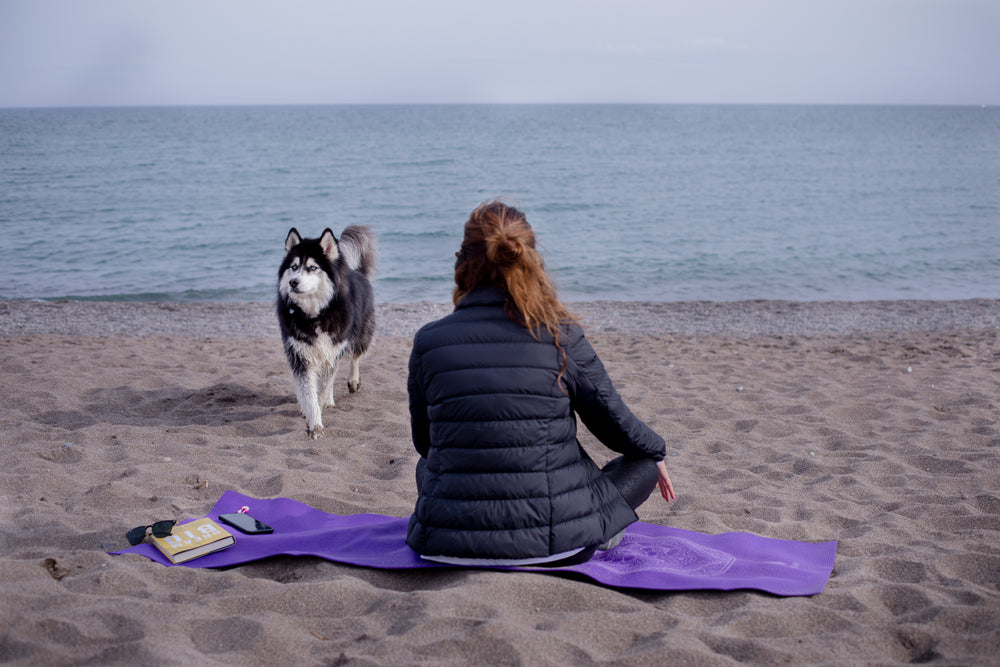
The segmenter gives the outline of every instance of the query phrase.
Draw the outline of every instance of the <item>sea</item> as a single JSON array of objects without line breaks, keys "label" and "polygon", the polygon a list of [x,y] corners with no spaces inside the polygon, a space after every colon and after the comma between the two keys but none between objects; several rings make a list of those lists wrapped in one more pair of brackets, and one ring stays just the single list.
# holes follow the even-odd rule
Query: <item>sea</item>
[{"label": "sea", "polygon": [[454,257],[466,218],[479,203],[500,196],[523,210],[534,229],[560,296],[566,301],[730,301],[764,299],[815,301],[1000,298],[1000,107],[652,105],[379,105],[367,106],[176,107],[0,109],[0,299],[190,302],[272,301],[289,228],[312,237],[353,224],[369,225],[381,244],[375,297],[381,303],[447,302],[451,299]]}]

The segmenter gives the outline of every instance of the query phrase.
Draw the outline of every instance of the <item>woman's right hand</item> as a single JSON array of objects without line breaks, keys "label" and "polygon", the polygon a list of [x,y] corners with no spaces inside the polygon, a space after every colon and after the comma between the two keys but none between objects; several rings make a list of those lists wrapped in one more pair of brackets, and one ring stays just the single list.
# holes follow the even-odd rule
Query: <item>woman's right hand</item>
[{"label": "woman's right hand", "polygon": [[675,492],[666,467],[665,461],[662,460],[657,463],[658,475],[658,484],[662,497],[667,501],[669,501],[676,498]]}]

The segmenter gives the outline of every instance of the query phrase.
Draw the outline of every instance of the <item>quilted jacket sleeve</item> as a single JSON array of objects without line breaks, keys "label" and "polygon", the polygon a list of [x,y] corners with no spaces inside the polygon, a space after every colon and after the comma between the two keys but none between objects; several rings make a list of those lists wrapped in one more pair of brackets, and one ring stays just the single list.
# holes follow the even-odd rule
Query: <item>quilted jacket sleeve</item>
[{"label": "quilted jacket sleeve", "polygon": [[665,441],[631,412],[615,388],[596,352],[578,327],[569,330],[565,345],[567,356],[566,379],[574,410],[591,433],[606,446],[615,451],[631,457],[648,457],[660,462],[665,456]]},{"label": "quilted jacket sleeve", "polygon": [[421,370],[421,359],[415,342],[410,358],[409,365],[408,385],[409,405],[411,424],[411,433],[414,446],[420,456],[426,458],[430,447],[430,423],[427,410],[427,406]]}]

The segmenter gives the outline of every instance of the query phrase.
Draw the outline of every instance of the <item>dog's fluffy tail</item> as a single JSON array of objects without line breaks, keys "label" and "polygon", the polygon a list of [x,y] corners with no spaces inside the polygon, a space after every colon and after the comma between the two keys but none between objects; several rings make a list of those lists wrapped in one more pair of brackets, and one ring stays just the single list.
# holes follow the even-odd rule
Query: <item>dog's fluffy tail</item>
[{"label": "dog's fluffy tail", "polygon": [[338,247],[344,261],[352,269],[361,271],[368,280],[373,280],[378,250],[376,236],[367,226],[350,225],[344,229],[338,242]]}]

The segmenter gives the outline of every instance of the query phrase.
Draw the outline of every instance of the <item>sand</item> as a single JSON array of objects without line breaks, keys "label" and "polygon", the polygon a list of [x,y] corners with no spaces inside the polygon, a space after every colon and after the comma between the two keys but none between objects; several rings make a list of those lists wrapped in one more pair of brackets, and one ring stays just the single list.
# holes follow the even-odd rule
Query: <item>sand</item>
[{"label": "sand", "polygon": [[[139,556],[106,554],[126,546],[125,530],[160,519],[201,517],[227,488],[258,497],[289,497],[337,514],[368,512],[407,516],[416,497],[404,382],[411,337],[418,325],[449,310],[443,305],[381,306],[379,343],[362,367],[362,392],[350,395],[340,380],[324,440],[307,440],[269,304],[0,303],[0,662],[39,665],[80,664],[338,664],[711,665],[743,663],[840,664],[996,664],[1000,644],[1000,300],[954,302],[661,304],[575,304],[617,387],[634,411],[666,437],[677,501],[652,498],[638,511],[643,521],[712,533],[746,531],[769,537],[813,541],[840,540],[835,568],[825,592],[812,597],[782,598],[753,591],[657,593],[609,589],[582,580],[542,574],[455,570],[399,572],[367,570],[309,558],[282,557],[221,571],[163,567]],[[600,463],[611,455],[586,434],[582,443]]]}]

